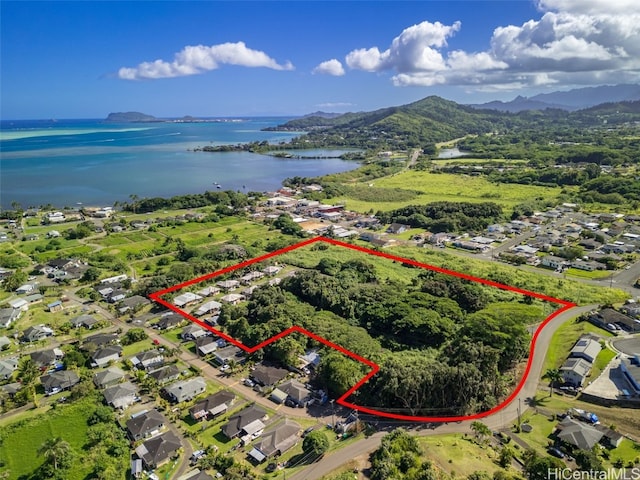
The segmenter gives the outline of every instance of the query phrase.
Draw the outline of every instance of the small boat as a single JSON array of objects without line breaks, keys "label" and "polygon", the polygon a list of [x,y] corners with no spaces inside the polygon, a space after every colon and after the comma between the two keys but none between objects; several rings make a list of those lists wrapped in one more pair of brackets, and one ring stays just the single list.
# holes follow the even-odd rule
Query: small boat
[{"label": "small boat", "polygon": [[219,183],[217,182],[213,182],[214,185],[219,185]]},{"label": "small boat", "polygon": [[216,184],[216,188],[219,189],[221,189],[222,188],[220,184]]}]

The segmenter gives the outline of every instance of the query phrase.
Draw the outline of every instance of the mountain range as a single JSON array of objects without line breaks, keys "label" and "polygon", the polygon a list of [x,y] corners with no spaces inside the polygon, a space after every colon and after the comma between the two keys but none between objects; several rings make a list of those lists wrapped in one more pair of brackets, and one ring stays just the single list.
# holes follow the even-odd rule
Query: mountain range
[{"label": "mountain range", "polygon": [[628,84],[621,85],[590,87],[540,94],[529,97],[518,96],[509,102],[493,101],[481,104],[471,104],[467,106],[479,109],[488,109],[509,112],[518,112],[530,110],[544,110],[548,108],[552,108],[570,111],[574,111],[591,107],[604,103],[611,103],[640,100],[640,85]]}]

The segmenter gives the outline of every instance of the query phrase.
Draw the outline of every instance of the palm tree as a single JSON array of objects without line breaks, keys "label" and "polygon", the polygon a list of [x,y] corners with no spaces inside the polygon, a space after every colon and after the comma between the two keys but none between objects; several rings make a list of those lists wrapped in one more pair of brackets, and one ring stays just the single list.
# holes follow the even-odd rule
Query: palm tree
[{"label": "palm tree", "polygon": [[41,372],[35,362],[29,357],[27,357],[21,364],[18,370],[18,378],[24,387],[30,390],[31,397],[35,407],[38,407],[36,392],[36,381],[39,377]]},{"label": "palm tree", "polygon": [[542,377],[544,379],[549,379],[550,394],[549,396],[551,397],[553,393],[553,388],[554,384],[558,383],[563,380],[563,376],[559,369],[553,368],[546,371]]},{"label": "palm tree", "polygon": [[70,454],[71,448],[69,444],[60,437],[51,438],[42,443],[38,451],[38,454],[44,456],[47,462],[53,464],[54,470],[58,469],[59,464],[64,458]]},{"label": "palm tree", "polygon": [[487,425],[479,421],[474,421],[471,425],[471,429],[474,433],[479,442],[483,442],[485,438],[491,435],[491,431]]},{"label": "palm tree", "polygon": [[132,201],[132,208],[134,215],[136,212],[137,201],[139,200],[139,196],[135,194],[132,194],[128,196]]}]

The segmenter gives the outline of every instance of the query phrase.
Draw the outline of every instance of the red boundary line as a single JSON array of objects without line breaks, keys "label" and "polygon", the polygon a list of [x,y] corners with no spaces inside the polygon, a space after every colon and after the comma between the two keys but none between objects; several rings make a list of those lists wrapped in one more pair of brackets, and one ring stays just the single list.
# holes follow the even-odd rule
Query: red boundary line
[{"label": "red boundary line", "polygon": [[[188,281],[150,294],[149,298],[221,337],[250,354],[294,332],[301,333],[354,359],[370,367],[372,370],[337,400],[338,404],[366,413],[399,420],[422,422],[446,422],[479,419],[493,414],[506,407],[521,391],[530,372],[537,339],[543,328],[554,318],[563,312],[576,306],[577,304],[542,294],[484,279],[382,252],[324,237],[319,236],[295,244]],[[205,323],[161,298],[161,296],[183,288],[245,267],[318,242],[322,242],[430,270],[540,299],[562,305],[542,322],[533,335],[527,364],[522,378],[510,396],[497,406],[487,411],[467,416],[432,417],[395,414],[357,405],[346,400],[381,369],[377,364],[315,334],[299,326],[293,326],[254,346],[250,347]]]}]

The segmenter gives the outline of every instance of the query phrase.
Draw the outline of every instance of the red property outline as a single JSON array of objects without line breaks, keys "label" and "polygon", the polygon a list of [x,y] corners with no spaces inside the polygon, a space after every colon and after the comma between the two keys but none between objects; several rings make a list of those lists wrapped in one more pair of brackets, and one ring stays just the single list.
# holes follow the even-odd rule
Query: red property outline
[{"label": "red property outline", "polygon": [[[149,298],[221,337],[250,354],[294,332],[303,334],[348,356],[370,367],[372,370],[337,400],[338,404],[366,413],[399,420],[422,422],[446,422],[479,419],[497,412],[508,405],[519,393],[523,387],[531,370],[536,341],[543,328],[554,318],[563,312],[576,306],[574,303],[552,297],[465,274],[409,259],[319,236],[301,242],[188,281],[150,294]],[[266,340],[252,347],[246,346],[241,342],[212,327],[159,297],[183,288],[245,267],[318,242],[323,242],[410,265],[472,281],[562,305],[563,306],[550,314],[539,326],[532,337],[527,365],[520,381],[509,397],[495,407],[487,411],[467,416],[433,417],[404,415],[384,412],[350,403],[346,399],[378,372],[380,368],[377,364],[315,334],[299,326],[293,326]]]}]

